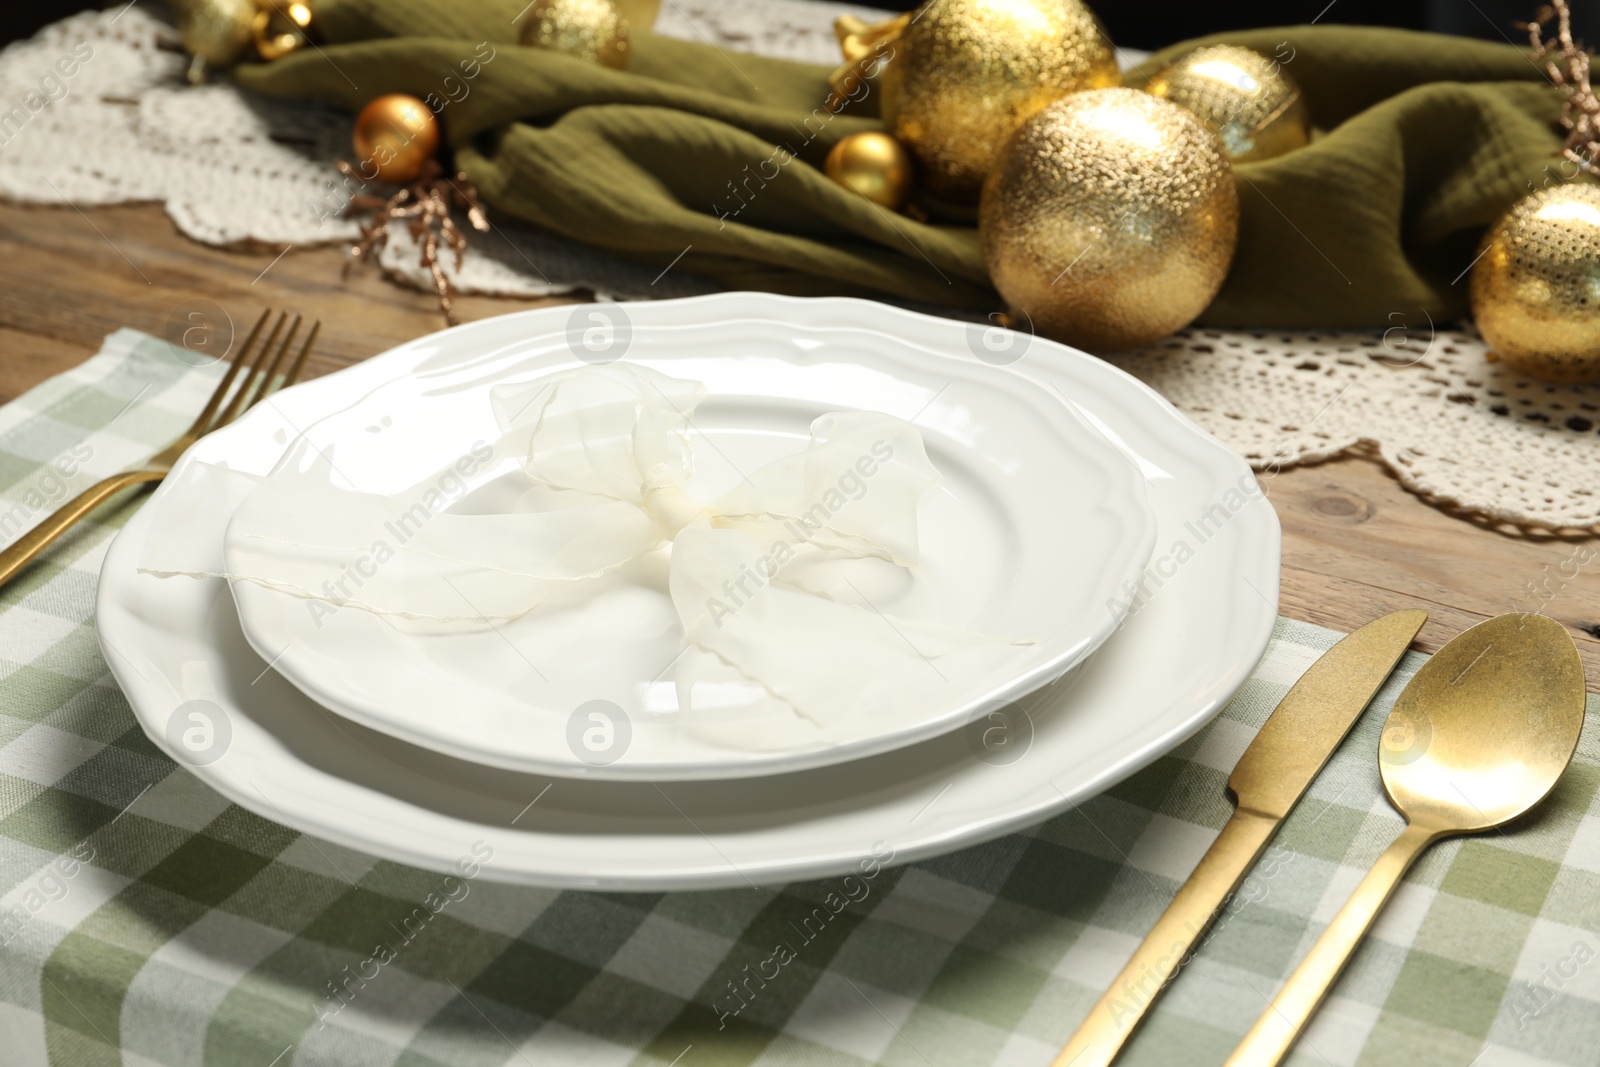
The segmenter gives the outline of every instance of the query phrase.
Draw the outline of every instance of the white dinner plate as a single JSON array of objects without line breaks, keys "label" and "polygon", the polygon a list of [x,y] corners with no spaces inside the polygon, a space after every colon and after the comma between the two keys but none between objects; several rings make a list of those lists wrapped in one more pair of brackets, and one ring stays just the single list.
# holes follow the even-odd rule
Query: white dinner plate
[{"label": "white dinner plate", "polygon": [[[1007,368],[874,332],[808,319],[764,320],[708,312],[703,320],[661,322],[639,305],[607,305],[603,312],[630,316],[626,365],[705,385],[710,393],[685,424],[694,463],[689,491],[705,502],[749,483],[767,463],[803,452],[817,417],[842,409],[887,414],[913,423],[942,482],[914,507],[921,555],[914,572],[891,566],[845,578],[841,594],[865,599],[835,614],[863,618],[862,632],[831,656],[860,652],[861,669],[845,669],[823,704],[800,716],[727,667],[699,690],[696,710],[680,710],[681,686],[720,661],[685,652],[683,630],[668,589],[670,546],[576,590],[565,603],[469,630],[412,627],[359,608],[343,609],[251,581],[232,586],[244,633],[253,648],[316,702],[373,729],[466,760],[523,772],[643,781],[755,776],[859,758],[943,733],[1023,696],[1073,667],[1107,638],[1120,620],[1118,591],[1144,569],[1155,541],[1155,523],[1137,467],[1055,394]],[[529,484],[518,455],[484,461],[496,436],[491,393],[558,379],[586,367],[567,327],[574,308],[561,307],[487,320],[420,339],[274,402],[292,413],[303,455],[328,464],[343,487],[376,494],[446,483],[457,508],[496,510],[483,500],[516,500]],[[264,405],[191,449],[149,507],[174,514],[174,529],[193,530],[198,508],[215,509],[205,528],[223,527],[234,506],[187,472],[203,462],[264,476],[286,455],[283,416]],[[923,652],[919,623],[956,628],[979,663]],[[341,536],[367,546],[365,572],[378,572],[377,552],[404,543],[392,520]],[[790,641],[787,648],[815,677],[834,665]],[[359,596],[354,570],[329,564],[314,567]],[[867,503],[886,473],[850,483]],[[300,520],[273,515],[292,531]]]},{"label": "white dinner plate", "polygon": [[[1264,652],[1275,619],[1280,539],[1276,517],[1244,463],[1137,381],[1096,358],[1036,338],[1014,368],[1059,392],[1139,466],[1157,522],[1156,550],[1147,571],[1119,595],[1135,605],[1120,630],[1085,664],[1024,702],[924,742],[844,764],[766,777],[700,782],[619,782],[555,778],[481,766],[400,741],[325,710],[273,671],[244,639],[228,589],[221,580],[159,579],[136,572],[160,496],[133,517],[111,548],[102,572],[97,618],[107,659],[150,738],[229,799],[298,830],[405,863],[444,871],[478,838],[495,849],[486,876],[521,883],[616,890],[663,890],[780,882],[842,873],[875,856],[907,861],[957,849],[1036,822],[1111,785],[1166,752],[1216,714]],[[753,293],[628,306],[635,327],[694,326],[735,321],[854,332],[939,355],[968,358],[967,326],[854,299],[796,300]],[[393,376],[383,357],[284,394],[273,409],[287,433],[326,414],[341,396],[373,388]]]}]

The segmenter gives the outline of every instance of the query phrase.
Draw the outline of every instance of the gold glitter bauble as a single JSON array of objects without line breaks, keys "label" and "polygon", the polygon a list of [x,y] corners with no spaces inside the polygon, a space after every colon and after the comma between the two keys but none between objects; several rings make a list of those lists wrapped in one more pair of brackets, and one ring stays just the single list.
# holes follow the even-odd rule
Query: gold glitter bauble
[{"label": "gold glitter bauble", "polygon": [[184,0],[178,6],[176,24],[185,50],[192,56],[215,68],[233,64],[250,44],[252,39],[252,24],[257,11],[253,0]]},{"label": "gold glitter bauble", "polygon": [[1117,349],[1152,342],[1189,323],[1211,302],[1226,276],[1237,243],[1239,210],[1232,170],[1215,135],[1188,111],[1143,92],[1121,88],[1076,94],[1048,106],[1023,124],[1006,144],[983,190],[978,226],[992,281],[1020,321],[1025,314],[1038,333],[1090,349]]},{"label": "gold glitter bauble", "polygon": [[917,162],[923,182],[936,195],[963,203],[976,199],[984,179],[1005,140],[1027,118],[1046,105],[1074,91],[1119,85],[1120,76],[1112,46],[1092,12],[1078,0],[930,0],[899,34],[881,78],[883,116],[886,130],[905,145]]},{"label": "gold glitter bauble", "polygon": [[1471,277],[1471,304],[1479,328],[1494,351],[1504,362],[1530,375],[1561,382],[1600,382],[1600,186],[1577,184],[1546,189],[1520,201],[1487,232]]},{"label": "gold glitter bauble", "polygon": [[267,62],[274,61],[301,49],[309,42],[312,30],[313,14],[309,4],[298,0],[260,0],[261,5],[252,21],[252,35],[259,56]]},{"label": "gold glitter bauble", "polygon": [[1157,72],[1145,86],[1146,91],[1169,100],[1196,114],[1205,124],[1218,133],[1230,160],[1239,162],[1269,159],[1308,144],[1310,136],[1309,112],[1298,86],[1275,62],[1252,50],[1230,45],[1215,45],[1196,50]]},{"label": "gold glitter bauble", "polygon": [[629,50],[629,25],[611,0],[537,0],[520,27],[521,44],[555,50],[612,68],[621,69],[627,65]]},{"label": "gold glitter bauble", "polygon": [[841,139],[828,154],[824,168],[829,178],[855,191],[869,200],[895,211],[900,210],[909,198],[913,182],[913,164],[908,152],[891,136],[880,132],[863,132],[849,135]]},{"label": "gold glitter bauble", "polygon": [[433,157],[440,140],[438,123],[433,113],[422,100],[403,94],[388,94],[374,99],[358,114],[352,137],[353,148],[358,158],[357,169],[363,178],[403,184],[416,180],[427,160]]}]

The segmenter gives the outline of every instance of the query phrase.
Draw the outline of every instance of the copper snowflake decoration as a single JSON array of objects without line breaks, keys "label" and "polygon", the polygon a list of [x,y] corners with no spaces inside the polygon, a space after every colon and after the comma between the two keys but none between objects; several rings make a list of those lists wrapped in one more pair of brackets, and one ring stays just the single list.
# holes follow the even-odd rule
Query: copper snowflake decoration
[{"label": "copper snowflake decoration", "polygon": [[[357,195],[351,198],[346,215],[371,214],[371,218],[361,224],[361,237],[351,245],[342,273],[347,276],[351,267],[358,262],[371,260],[388,242],[388,224],[391,219],[407,219],[410,235],[420,246],[420,265],[430,272],[441,311],[450,326],[458,323],[453,311],[454,289],[439,260],[440,243],[455,253],[455,270],[460,271],[467,246],[466,236],[453,217],[453,208],[463,209],[472,228],[486,233],[490,226],[476,189],[461,171],[450,179],[436,160],[427,160],[416,180],[386,199],[370,195]],[[341,172],[355,181],[364,181],[353,166],[342,160],[337,164]]]},{"label": "copper snowflake decoration", "polygon": [[[1561,155],[1592,175],[1600,176],[1600,103],[1591,84],[1590,73],[1591,55],[1571,34],[1569,0],[1553,0],[1550,4],[1540,7],[1533,22],[1525,24],[1533,51],[1533,59],[1542,65],[1551,81],[1565,97],[1561,124],[1568,134]],[[1544,35],[1546,25],[1553,17],[1557,22],[1555,35],[1547,40]]]}]

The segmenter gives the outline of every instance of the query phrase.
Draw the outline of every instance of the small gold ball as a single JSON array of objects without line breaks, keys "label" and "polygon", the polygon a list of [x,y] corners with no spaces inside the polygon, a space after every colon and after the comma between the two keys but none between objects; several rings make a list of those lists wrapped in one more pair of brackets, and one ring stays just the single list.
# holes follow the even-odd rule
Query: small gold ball
[{"label": "small gold ball", "polygon": [[361,111],[356,120],[352,138],[353,148],[358,158],[357,170],[364,177],[375,177],[382,181],[403,184],[414,180],[438,148],[440,136],[437,120],[425,103],[417,98],[403,94],[388,94],[374,99]]},{"label": "small gold ball", "polygon": [[1005,139],[1027,118],[1046,105],[1075,91],[1119,85],[1122,80],[1109,39],[1091,11],[1079,0],[934,0],[901,32],[880,78],[885,129],[908,148],[928,189],[936,195],[958,202],[973,202]]},{"label": "small gold ball", "polygon": [[1240,162],[1268,159],[1308,144],[1310,137],[1310,117],[1305,101],[1296,83],[1272,60],[1251,50],[1231,45],[1217,45],[1198,49],[1157,72],[1145,86],[1145,90],[1190,110],[1219,135],[1231,161]]},{"label": "small gold ball", "polygon": [[893,211],[899,211],[909,198],[913,183],[913,164],[908,152],[892,137],[882,132],[863,132],[845,136],[830,151],[824,163],[825,174],[832,180],[853,190],[869,200]]},{"label": "small gold ball", "polygon": [[1188,111],[1141,91],[1117,88],[1075,94],[1048,106],[1024,123],[1006,144],[984,188],[979,213],[980,238],[993,283],[1014,311],[1027,315],[1040,333],[1081,347],[1106,350],[1153,342],[1192,321],[1213,299],[1227,274],[1238,238],[1238,198],[1230,166],[1215,135]]},{"label": "small gold ball", "polygon": [[616,69],[626,68],[629,52],[629,26],[613,0],[537,0],[522,23],[519,35],[522,45],[550,49]]},{"label": "small gold ball", "polygon": [[258,54],[265,61],[272,62],[301,49],[309,42],[312,31],[313,16],[310,6],[304,2],[281,0],[262,0],[263,5],[257,10],[252,23],[252,34]]},{"label": "small gold ball", "polygon": [[212,67],[225,67],[237,60],[251,42],[252,25],[256,12],[253,0],[187,0],[178,11],[177,28],[185,50]]},{"label": "small gold ball", "polygon": [[1479,328],[1496,354],[1520,371],[1548,380],[1573,383],[1600,381],[1600,185],[1573,184],[1545,189],[1520,201],[1488,230],[1472,273],[1471,304]]}]

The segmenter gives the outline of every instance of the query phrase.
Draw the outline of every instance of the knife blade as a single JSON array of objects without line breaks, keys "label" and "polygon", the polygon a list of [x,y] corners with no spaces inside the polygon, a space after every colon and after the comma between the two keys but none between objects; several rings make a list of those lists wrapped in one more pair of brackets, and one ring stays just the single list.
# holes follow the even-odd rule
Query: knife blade
[{"label": "knife blade", "polygon": [[1235,811],[1161,917],[1053,1063],[1053,1067],[1108,1067],[1159,994],[1186,960],[1193,946],[1244,879],[1282,823],[1386,679],[1428,616],[1424,610],[1403,610],[1379,617],[1346,636],[1312,664],[1281,700],[1238,761],[1227,783],[1236,800]]}]

